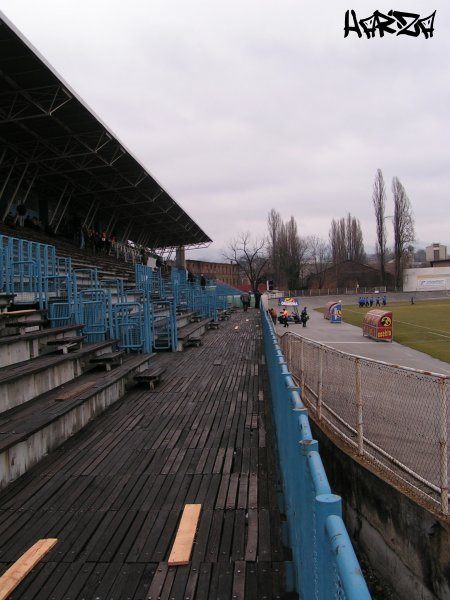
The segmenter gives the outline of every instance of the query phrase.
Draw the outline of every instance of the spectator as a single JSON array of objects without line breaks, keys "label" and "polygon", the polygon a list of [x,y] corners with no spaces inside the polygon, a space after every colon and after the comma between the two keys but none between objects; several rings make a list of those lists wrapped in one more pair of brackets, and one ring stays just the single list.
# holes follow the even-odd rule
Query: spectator
[{"label": "spectator", "polygon": [[[203,274],[201,274],[200,283],[201,287],[204,289],[206,286],[206,279]],[[242,295],[241,298],[242,300]]]},{"label": "spectator", "polygon": [[15,228],[15,219],[12,213],[10,211],[5,218],[4,223],[7,226],[13,228]]},{"label": "spectator", "polygon": [[307,307],[305,306],[302,310],[300,317],[301,322],[303,327],[306,327],[306,324],[309,319],[309,315],[307,313]]},{"label": "spectator", "polygon": [[17,206],[16,213],[16,218],[15,223],[19,222],[18,223],[19,227],[24,227],[25,217],[26,217],[27,211],[25,204],[22,203]]},{"label": "spectator", "polygon": [[286,308],[287,307],[284,307],[281,313],[280,321],[284,326],[286,328],[289,326],[288,323],[289,314]]},{"label": "spectator", "polygon": [[248,292],[243,292],[240,297],[242,304],[244,312],[248,312],[247,311],[250,305],[250,297]]},{"label": "spectator", "polygon": [[260,305],[260,300],[262,295],[260,291],[257,289],[254,290],[255,304],[255,309],[259,309]]},{"label": "spectator", "polygon": [[36,218],[38,217],[33,216],[31,220],[31,227],[36,230],[41,231],[43,230],[43,227],[39,219]]},{"label": "spectator", "polygon": [[274,326],[276,325],[277,317],[276,312],[274,308],[272,308],[268,311],[271,318]]}]

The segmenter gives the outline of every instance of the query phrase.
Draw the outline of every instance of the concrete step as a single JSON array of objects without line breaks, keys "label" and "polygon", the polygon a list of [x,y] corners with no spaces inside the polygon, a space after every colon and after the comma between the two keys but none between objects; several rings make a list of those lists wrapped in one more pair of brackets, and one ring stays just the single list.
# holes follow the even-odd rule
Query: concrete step
[{"label": "concrete step", "polygon": [[5,337],[0,337],[0,368],[10,365],[29,360],[38,356],[43,353],[45,349],[50,342],[57,343],[82,331],[84,325],[71,325],[69,326],[43,329],[39,331]]},{"label": "concrete step", "polygon": [[39,396],[23,405],[12,409],[0,415],[0,488],[4,487],[28,470],[47,454],[85,426],[94,418],[120,399],[126,393],[126,386],[132,384],[135,375],[148,369],[154,354],[138,354],[125,357],[122,365],[107,373],[90,372]]},{"label": "concrete step", "polygon": [[26,310],[9,311],[0,313],[0,337],[22,334],[32,331],[37,331],[47,323],[46,318],[46,312],[34,309],[28,309]]},{"label": "concrete step", "polygon": [[86,371],[90,368],[89,359],[102,354],[111,352],[116,340],[111,340],[92,344],[88,344],[78,351],[68,354],[43,356],[19,363],[0,368],[0,413],[27,402],[37,396],[72,380]]}]

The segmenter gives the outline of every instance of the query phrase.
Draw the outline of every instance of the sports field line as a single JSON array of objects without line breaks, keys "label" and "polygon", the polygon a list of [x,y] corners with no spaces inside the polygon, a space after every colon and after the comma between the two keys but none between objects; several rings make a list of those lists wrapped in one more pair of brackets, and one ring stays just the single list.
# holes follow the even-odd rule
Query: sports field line
[{"label": "sports field line", "polygon": [[[394,325],[395,327],[395,323],[400,323],[410,325],[410,326],[424,329],[428,330],[429,333],[438,332],[446,334],[449,334],[450,332],[446,330],[441,330],[415,324],[398,320],[394,318]],[[359,311],[355,311],[357,310],[345,308],[345,311],[357,314],[363,314]],[[444,335],[444,337],[450,337],[450,336]],[[438,335],[440,334],[435,334]]]},{"label": "sports field line", "polygon": [[445,335],[440,333],[436,333],[431,331],[428,333],[432,333],[431,334],[443,337],[450,339],[450,335]]},{"label": "sports field line", "polygon": [[446,334],[449,334],[450,332],[446,330],[441,330],[415,324],[407,322],[401,321],[396,319],[394,320],[394,324],[395,326],[395,322],[409,325],[415,327],[425,329],[427,329],[429,333],[438,332]]}]

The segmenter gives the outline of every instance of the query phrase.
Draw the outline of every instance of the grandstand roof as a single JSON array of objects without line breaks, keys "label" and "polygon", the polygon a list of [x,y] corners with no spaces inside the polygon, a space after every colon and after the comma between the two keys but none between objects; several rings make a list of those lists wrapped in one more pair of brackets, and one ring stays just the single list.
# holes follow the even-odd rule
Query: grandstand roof
[{"label": "grandstand roof", "polygon": [[0,11],[0,196],[3,181],[14,165],[13,176],[18,180],[22,177],[25,184],[29,181],[37,191],[58,198],[64,193],[85,214],[94,203],[100,216],[117,219],[117,228],[129,231],[128,238],[133,240],[148,239],[151,247],[164,248],[182,245],[193,246],[209,243],[210,239],[195,222],[174,200],[72,89]]}]

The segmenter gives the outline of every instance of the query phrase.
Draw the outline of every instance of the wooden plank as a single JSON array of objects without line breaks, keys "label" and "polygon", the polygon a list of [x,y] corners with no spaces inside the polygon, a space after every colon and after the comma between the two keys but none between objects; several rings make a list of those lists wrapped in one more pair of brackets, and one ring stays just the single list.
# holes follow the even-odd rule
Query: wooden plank
[{"label": "wooden plank", "polygon": [[169,565],[184,565],[189,563],[189,561],[200,515],[201,508],[202,504],[186,504],[183,513],[176,536],[168,562]]},{"label": "wooden plank", "polygon": [[40,539],[20,557],[0,578],[0,600],[6,600],[13,591],[33,568],[50,550],[58,541],[56,538]]},{"label": "wooden plank", "polygon": [[76,386],[71,386],[71,389],[65,392],[62,390],[55,399],[55,401],[61,401],[70,400],[78,396],[83,392],[88,390],[97,385],[95,381],[89,381],[80,384]]}]

